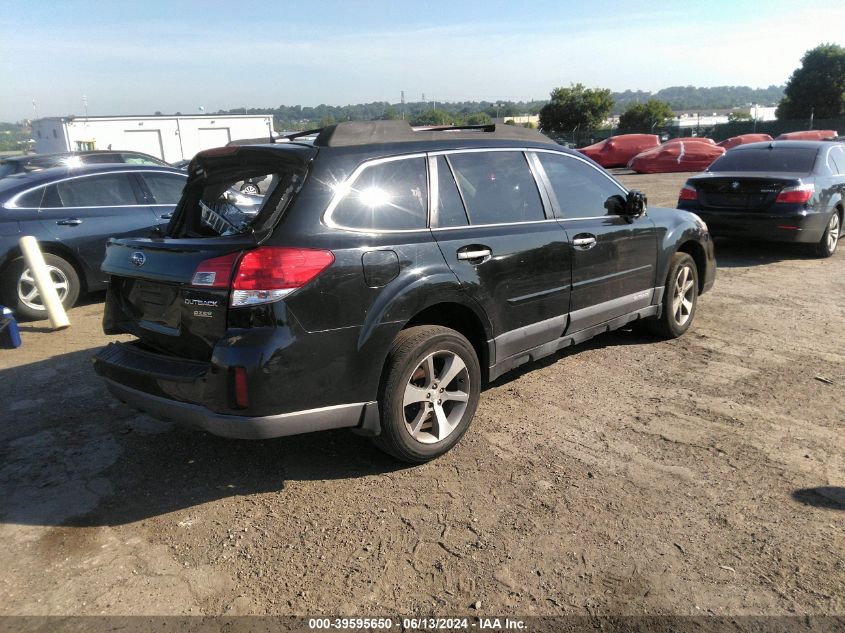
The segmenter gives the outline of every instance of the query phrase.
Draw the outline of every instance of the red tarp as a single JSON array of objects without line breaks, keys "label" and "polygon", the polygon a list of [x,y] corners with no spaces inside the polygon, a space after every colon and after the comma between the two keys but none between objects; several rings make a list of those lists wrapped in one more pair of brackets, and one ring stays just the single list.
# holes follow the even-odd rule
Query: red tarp
[{"label": "red tarp", "polygon": [[746,134],[732,137],[718,143],[717,145],[724,148],[727,150],[733,147],[749,143],[760,142],[765,142],[773,140],[771,136],[767,134],[759,134],[753,133],[751,134]]},{"label": "red tarp", "polygon": [[808,130],[806,131],[799,131],[781,134],[774,140],[822,140],[839,136],[836,130]]},{"label": "red tarp", "polygon": [[705,143],[709,145],[715,145],[715,141],[712,139],[704,137],[680,137],[676,138],[670,139],[663,144],[668,144],[678,142],[698,142]]},{"label": "red tarp", "polygon": [[645,134],[625,134],[614,136],[594,144],[577,150],[604,167],[616,167],[625,166],[632,157],[645,150],[659,146],[660,142],[657,135]]},{"label": "red tarp", "polygon": [[691,141],[680,141],[677,139],[641,153],[636,156],[628,163],[628,167],[640,173],[696,172],[704,170],[717,158],[725,153],[725,149],[716,145],[702,142],[698,139]]}]

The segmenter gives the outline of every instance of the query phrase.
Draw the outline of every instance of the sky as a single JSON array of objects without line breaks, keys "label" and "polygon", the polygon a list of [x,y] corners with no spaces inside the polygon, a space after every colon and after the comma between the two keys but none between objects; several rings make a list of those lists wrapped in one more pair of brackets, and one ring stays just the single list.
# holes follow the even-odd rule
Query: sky
[{"label": "sky", "polygon": [[785,82],[806,51],[823,42],[845,44],[844,30],[827,26],[845,24],[845,3],[811,0],[664,2],[534,0],[530,2],[365,0],[276,2],[197,0],[28,0],[0,0],[0,121],[84,113],[86,100],[89,115],[192,113],[242,107],[275,107],[279,105],[342,105],[376,101],[398,102],[403,89],[407,100],[452,101],[546,99],[553,88],[579,82],[594,88],[655,90],[674,85],[748,85],[756,88]]}]

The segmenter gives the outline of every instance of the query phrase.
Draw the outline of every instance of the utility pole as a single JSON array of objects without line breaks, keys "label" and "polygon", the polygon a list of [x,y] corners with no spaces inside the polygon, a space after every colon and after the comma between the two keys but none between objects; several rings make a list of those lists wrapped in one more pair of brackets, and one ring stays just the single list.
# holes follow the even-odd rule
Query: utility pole
[{"label": "utility pole", "polygon": [[82,97],[86,122],[87,122],[88,116],[88,108],[87,95],[83,94]]},{"label": "utility pole", "polygon": [[814,106],[811,106],[811,111],[810,115],[809,128],[811,130],[813,129],[814,115]]},{"label": "utility pole", "polygon": [[36,99],[34,97],[32,100],[32,104],[34,112],[34,118],[37,119],[38,119],[38,115]]},{"label": "utility pole", "polygon": [[405,93],[403,89],[401,92],[401,96],[402,116],[402,120],[405,120]]}]

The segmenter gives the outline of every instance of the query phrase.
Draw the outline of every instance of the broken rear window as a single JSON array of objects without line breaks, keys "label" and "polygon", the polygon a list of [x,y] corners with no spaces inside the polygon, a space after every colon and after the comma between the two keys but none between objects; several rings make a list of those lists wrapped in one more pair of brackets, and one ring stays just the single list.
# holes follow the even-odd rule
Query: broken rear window
[{"label": "broken rear window", "polygon": [[243,234],[274,224],[304,180],[304,168],[281,162],[273,164],[265,160],[251,162],[239,156],[199,159],[197,164],[192,170],[176,216],[168,232],[171,237],[213,237]]}]

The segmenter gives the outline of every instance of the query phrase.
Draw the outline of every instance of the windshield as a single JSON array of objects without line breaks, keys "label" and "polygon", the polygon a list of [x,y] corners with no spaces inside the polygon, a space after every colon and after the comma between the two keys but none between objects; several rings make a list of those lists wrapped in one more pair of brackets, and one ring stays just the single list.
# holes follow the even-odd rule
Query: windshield
[{"label": "windshield", "polygon": [[758,149],[744,149],[736,151],[730,151],[719,158],[709,167],[708,172],[739,172],[743,171],[756,172],[783,172],[805,174],[812,172],[818,149],[814,148],[794,148],[780,147],[770,148],[766,147]]}]

